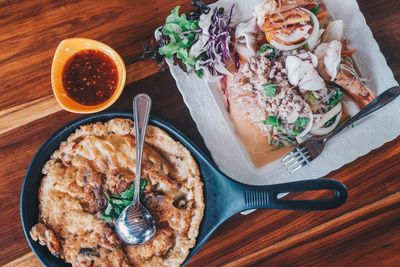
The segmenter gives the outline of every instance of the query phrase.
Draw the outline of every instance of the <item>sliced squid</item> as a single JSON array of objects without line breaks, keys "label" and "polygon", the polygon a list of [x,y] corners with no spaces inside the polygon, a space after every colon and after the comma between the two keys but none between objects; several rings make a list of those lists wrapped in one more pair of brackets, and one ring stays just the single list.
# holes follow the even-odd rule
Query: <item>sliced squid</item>
[{"label": "sliced squid", "polygon": [[310,52],[306,52],[295,56],[288,56],[286,59],[285,65],[288,72],[288,79],[291,85],[298,86],[301,90],[308,91],[313,91],[327,89],[324,81],[318,73],[315,68],[317,65],[318,60],[316,56]]},{"label": "sliced squid", "polygon": [[334,40],[339,41],[340,41],[343,39],[344,31],[344,24],[342,20],[337,20],[330,22],[322,36],[321,41],[324,43],[328,43]]},{"label": "sliced squid", "polygon": [[338,67],[341,61],[341,55],[342,45],[340,41],[334,40],[327,43],[323,43],[318,46],[314,52],[318,59],[317,69],[321,76],[326,80],[334,81],[337,75]]},{"label": "sliced squid", "polygon": [[242,62],[245,62],[247,58],[251,57],[256,56],[257,44],[257,40],[258,30],[255,17],[248,21],[238,24],[235,31],[235,43],[236,49],[239,55]]}]

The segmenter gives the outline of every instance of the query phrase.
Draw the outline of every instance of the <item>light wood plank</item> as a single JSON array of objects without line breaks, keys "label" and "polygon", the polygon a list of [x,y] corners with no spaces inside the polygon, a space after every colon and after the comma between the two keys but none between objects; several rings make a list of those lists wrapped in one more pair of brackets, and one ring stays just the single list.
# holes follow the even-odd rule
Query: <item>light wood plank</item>
[{"label": "light wood plank", "polygon": [[[59,106],[54,96],[52,95],[47,97],[43,97],[0,111],[0,135],[14,129],[39,119],[51,115],[63,109]],[[149,60],[139,61],[131,65],[127,66],[127,78],[126,83],[127,85],[156,73],[159,69],[158,65],[154,62]]]},{"label": "light wood plank", "polygon": [[3,266],[6,267],[40,267],[41,265],[39,261],[33,253],[31,252],[11,262],[10,262]]}]

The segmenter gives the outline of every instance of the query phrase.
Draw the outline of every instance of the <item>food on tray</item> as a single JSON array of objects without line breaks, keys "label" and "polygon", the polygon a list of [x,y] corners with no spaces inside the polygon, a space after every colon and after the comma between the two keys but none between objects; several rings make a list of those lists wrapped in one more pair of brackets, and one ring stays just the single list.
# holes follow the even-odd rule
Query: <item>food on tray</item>
[{"label": "food on tray", "polygon": [[194,246],[203,214],[204,207],[202,185],[198,167],[188,150],[157,127],[148,126],[143,157],[143,182],[141,186],[141,195],[143,202],[155,218],[157,230],[154,238],[147,243],[134,246],[122,244],[114,230],[114,220],[130,202],[133,196],[135,172],[134,131],[132,121],[124,119],[113,119],[105,123],[95,123],[82,126],[65,141],[61,143],[60,148],[54,152],[43,168],[43,176],[39,190],[39,223],[30,230],[32,238],[47,246],[50,252],[74,266],[179,266],[187,256],[190,248]]},{"label": "food on tray", "polygon": [[236,64],[237,60],[232,41],[233,28],[230,26],[233,9],[227,10],[223,8],[210,8],[201,3],[197,3],[195,10],[187,16],[184,14],[179,15],[179,7],[176,7],[167,18],[165,25],[159,28],[156,33],[159,43],[159,53],[169,59],[173,60],[183,69],[188,72],[194,70],[199,77],[205,77],[206,79],[216,81],[224,75],[232,75],[225,66],[230,62]]},{"label": "food on tray", "polygon": [[315,44],[319,35],[319,22],[315,14],[309,10],[299,7],[310,5],[316,13],[318,5],[313,1],[264,1],[254,8],[254,16],[256,17],[259,28],[265,33],[266,41],[278,49],[283,50],[293,50],[307,44]]},{"label": "food on tray", "polygon": [[112,96],[116,89],[118,81],[118,73],[116,65],[110,57],[101,51],[92,49],[87,49],[75,53],[66,63],[63,69],[63,75],[62,80],[64,89],[69,97],[81,104],[86,105],[97,105],[102,103],[109,99]]},{"label": "food on tray", "polygon": [[[257,158],[256,154],[264,157],[268,151],[300,143],[311,136],[328,134],[350,116],[352,116],[374,99],[374,93],[364,84],[365,80],[358,75],[351,56],[356,51],[348,47],[348,42],[343,36],[345,26],[342,20],[331,20],[323,2],[308,0],[285,1],[281,0],[263,0],[253,7],[253,16],[244,21],[233,5],[229,10],[217,6],[207,9],[202,7],[193,21],[197,26],[193,29],[193,37],[185,48],[192,59],[192,68],[183,69],[187,72],[195,71],[210,82],[218,81],[229,112],[237,130],[253,159]],[[175,30],[175,35],[168,34],[172,14],[161,29],[164,35],[159,35],[160,53],[168,58],[174,58],[174,62],[180,64],[180,56],[167,55],[163,51],[170,46],[174,46],[178,36],[185,41],[186,30]],[[212,62],[207,69],[198,67],[204,62]],[[190,53],[193,51],[203,51],[200,53]],[[249,129],[255,133],[249,133]]]}]

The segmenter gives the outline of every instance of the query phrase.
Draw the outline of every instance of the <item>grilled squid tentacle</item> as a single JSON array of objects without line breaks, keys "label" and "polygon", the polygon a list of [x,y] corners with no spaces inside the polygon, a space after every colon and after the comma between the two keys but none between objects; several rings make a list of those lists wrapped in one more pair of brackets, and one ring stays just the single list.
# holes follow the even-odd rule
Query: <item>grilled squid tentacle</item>
[{"label": "grilled squid tentacle", "polygon": [[375,97],[373,92],[368,88],[354,72],[352,68],[345,64],[340,64],[338,72],[334,82],[342,88],[353,97],[357,104],[362,108],[369,104]]},{"label": "grilled squid tentacle", "polygon": [[355,70],[352,64],[352,60],[349,58],[341,58],[342,45],[340,41],[336,40],[333,40],[328,43],[323,43],[318,46],[314,52],[318,59],[318,64],[317,69],[321,76],[327,81],[331,81],[343,88],[356,102],[362,109],[365,106],[375,98],[374,94],[364,83]]}]

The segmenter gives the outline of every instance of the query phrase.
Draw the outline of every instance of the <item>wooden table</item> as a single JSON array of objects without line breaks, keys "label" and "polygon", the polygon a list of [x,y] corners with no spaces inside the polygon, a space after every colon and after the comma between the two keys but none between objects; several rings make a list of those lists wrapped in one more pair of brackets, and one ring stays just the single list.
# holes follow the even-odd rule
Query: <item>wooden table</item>
[{"label": "wooden table", "polygon": [[[39,266],[38,262],[29,249],[21,228],[19,216],[19,197],[21,185],[28,164],[42,143],[55,131],[71,120],[82,116],[63,111],[57,104],[52,94],[50,82],[50,72],[51,60],[57,45],[64,38],[80,36],[100,40],[115,48],[122,56],[128,67],[128,82],[121,99],[110,109],[129,109],[132,97],[141,92],[147,92],[154,100],[153,114],[172,123],[186,134],[201,148],[206,151],[203,141],[196,128],[169,73],[157,73],[158,69],[153,62],[139,60],[144,44],[151,39],[154,29],[161,24],[173,6],[183,4],[185,9],[190,7],[189,1],[138,0],[134,1],[0,1],[0,200],[0,265],[19,266]],[[322,212],[303,212],[260,210],[247,216],[237,215],[222,226],[196,256],[190,262],[190,266],[284,265],[359,266],[398,266],[400,259],[400,137],[393,141],[328,175],[343,182],[349,188],[349,201],[343,206],[335,210]],[[358,0],[361,8],[396,78],[400,81],[400,5],[398,1],[380,0]],[[305,194],[301,197],[316,197],[316,194]]]}]

